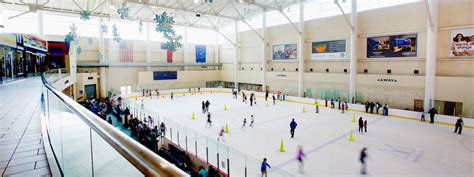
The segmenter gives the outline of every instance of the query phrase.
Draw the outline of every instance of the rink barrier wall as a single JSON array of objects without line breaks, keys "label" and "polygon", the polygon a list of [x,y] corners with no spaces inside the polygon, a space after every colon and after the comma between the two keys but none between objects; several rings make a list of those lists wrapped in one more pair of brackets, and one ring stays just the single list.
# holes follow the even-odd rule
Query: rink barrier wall
[{"label": "rink barrier wall", "polygon": [[[191,88],[191,92],[187,89],[160,90],[160,96],[169,96],[173,92],[177,96],[192,94],[211,93],[226,93],[231,94],[233,89],[223,88],[201,88],[199,93],[197,88]],[[389,116],[402,119],[420,121],[422,112],[420,112],[390,108],[389,109]],[[436,114],[435,119],[435,124],[439,124],[443,125],[454,126],[456,121],[458,117],[438,114]],[[315,106],[316,99],[312,98],[306,98],[291,96],[286,96],[285,101],[286,102]],[[371,113],[365,113],[365,105],[359,104],[354,104],[348,103],[348,110],[350,111],[368,114]],[[462,127],[465,128],[474,129],[474,119],[468,118],[463,117],[464,126]],[[122,95],[123,99],[132,99],[139,98],[143,97],[141,92],[135,92],[130,94]],[[251,93],[255,93],[256,96],[260,98],[264,98],[266,93],[247,90],[240,90],[248,95]],[[317,99],[318,102],[321,107],[325,107],[325,100]],[[425,119],[429,122],[429,114],[425,112]],[[269,93],[269,102],[271,102],[271,96],[277,94],[273,93]],[[152,90],[152,95],[156,96],[155,90]]]}]

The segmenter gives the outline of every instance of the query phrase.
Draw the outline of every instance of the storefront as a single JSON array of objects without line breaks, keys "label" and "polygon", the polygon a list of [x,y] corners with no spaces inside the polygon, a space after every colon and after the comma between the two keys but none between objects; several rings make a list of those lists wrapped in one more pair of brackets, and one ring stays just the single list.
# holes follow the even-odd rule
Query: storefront
[{"label": "storefront", "polygon": [[15,71],[18,65],[17,62],[17,54],[16,50],[17,46],[16,39],[16,34],[8,33],[1,33],[0,36],[0,81],[4,81],[13,80],[17,75],[17,71]]},{"label": "storefront", "polygon": [[47,42],[44,40],[37,37],[33,35],[27,34],[23,34],[22,37],[23,41],[22,42],[24,49],[25,64],[25,68],[24,72],[29,76],[34,76],[39,75],[40,72],[45,69],[45,61],[47,49]]}]

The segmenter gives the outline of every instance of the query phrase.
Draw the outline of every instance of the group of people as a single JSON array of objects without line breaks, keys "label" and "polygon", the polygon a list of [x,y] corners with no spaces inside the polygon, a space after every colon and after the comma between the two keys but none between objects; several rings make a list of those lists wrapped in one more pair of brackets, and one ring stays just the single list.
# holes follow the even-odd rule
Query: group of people
[{"label": "group of people", "polygon": [[[143,89],[142,92],[142,96],[145,97],[152,97],[152,92],[154,92],[150,89]],[[155,94],[156,92],[157,97],[159,97],[159,93],[158,89],[155,89]]]},{"label": "group of people", "polygon": [[246,105],[247,103],[247,101],[250,100],[250,106],[253,106],[255,104],[256,106],[257,102],[256,97],[254,93],[250,93],[250,94],[247,98],[247,94],[246,96],[245,92],[242,91],[242,103],[243,101]]},{"label": "group of people", "polygon": [[[462,134],[462,128],[464,124],[462,117],[460,117],[456,120],[454,133]],[[428,113],[430,117],[430,123],[433,124],[434,124],[435,121],[434,120],[437,113],[436,109],[433,106],[428,112]],[[421,118],[421,122],[425,122],[425,114],[422,110]]]},{"label": "group of people", "polygon": [[359,129],[359,133],[362,134],[363,132],[367,133],[367,120],[363,120],[363,119],[361,116],[358,121]]},{"label": "group of people", "polygon": [[[378,102],[375,103],[371,101],[366,101],[365,104],[365,112],[373,114],[374,113],[374,109],[376,114],[380,114],[379,113],[380,108],[382,108],[382,104]],[[388,116],[388,110],[389,108],[387,104],[384,104],[382,111],[382,115],[387,116]]]},{"label": "group of people", "polygon": [[[248,126],[253,127],[254,127],[254,121],[255,123],[254,115],[251,115],[250,118],[250,125]],[[244,118],[242,127],[245,127],[247,123],[247,120],[248,119]]]}]

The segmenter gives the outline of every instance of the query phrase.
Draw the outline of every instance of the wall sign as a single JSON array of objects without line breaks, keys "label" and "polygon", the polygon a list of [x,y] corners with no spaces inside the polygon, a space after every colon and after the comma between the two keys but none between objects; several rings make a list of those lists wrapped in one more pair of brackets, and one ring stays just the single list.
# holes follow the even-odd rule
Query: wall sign
[{"label": "wall sign", "polygon": [[394,83],[398,82],[396,79],[384,78],[380,78],[376,80],[379,82],[392,82]]},{"label": "wall sign", "polygon": [[177,71],[157,71],[153,72],[153,80],[176,80],[177,78]]},{"label": "wall sign", "polygon": [[47,50],[47,42],[44,40],[37,37],[33,35],[27,34],[23,34],[23,42],[25,47],[27,47],[35,49],[46,52]]},{"label": "wall sign", "polygon": [[346,40],[334,40],[330,41],[318,41],[312,42],[312,59],[346,59]]},{"label": "wall sign", "polygon": [[406,34],[404,35],[395,35],[387,36],[373,37],[367,38],[367,58],[380,58],[403,57],[417,57],[417,34]]},{"label": "wall sign", "polygon": [[280,44],[278,45],[273,45],[272,50],[273,48],[272,54],[273,60],[288,60],[297,59],[297,44]]},{"label": "wall sign", "polygon": [[206,45],[196,45],[195,47],[196,59],[196,63],[206,63]]},{"label": "wall sign", "polygon": [[448,56],[451,57],[470,57],[474,56],[474,28],[469,28],[465,29],[453,30],[451,31],[450,42],[450,48]]}]

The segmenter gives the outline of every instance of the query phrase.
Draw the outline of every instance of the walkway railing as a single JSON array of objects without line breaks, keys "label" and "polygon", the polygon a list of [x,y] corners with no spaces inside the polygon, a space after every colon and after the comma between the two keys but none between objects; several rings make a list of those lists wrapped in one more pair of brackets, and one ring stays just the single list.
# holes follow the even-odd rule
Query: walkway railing
[{"label": "walkway railing", "polygon": [[58,173],[62,176],[190,176],[167,161],[157,155],[100,118],[59,91],[52,87],[43,74],[42,78],[43,84],[42,109],[43,121],[46,128],[46,138],[45,146],[49,146],[53,153],[48,153],[48,159],[53,158],[57,164],[51,166],[57,166]]}]

